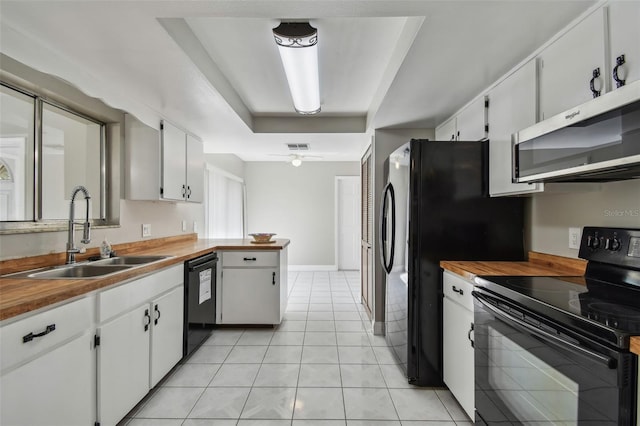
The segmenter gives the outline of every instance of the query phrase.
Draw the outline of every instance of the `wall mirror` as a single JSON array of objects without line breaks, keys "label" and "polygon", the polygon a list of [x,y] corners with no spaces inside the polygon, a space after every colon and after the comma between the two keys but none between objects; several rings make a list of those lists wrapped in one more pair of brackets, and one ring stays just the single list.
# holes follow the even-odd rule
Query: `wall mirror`
[{"label": "wall mirror", "polygon": [[[91,218],[94,225],[106,225],[108,208],[106,192],[107,176],[106,125],[100,121],[50,100],[3,82],[0,88],[0,231],[6,232],[66,229],[66,221],[69,217],[70,196],[73,188],[78,185],[85,185],[91,195]],[[84,215],[84,202],[76,203],[77,210]]]}]

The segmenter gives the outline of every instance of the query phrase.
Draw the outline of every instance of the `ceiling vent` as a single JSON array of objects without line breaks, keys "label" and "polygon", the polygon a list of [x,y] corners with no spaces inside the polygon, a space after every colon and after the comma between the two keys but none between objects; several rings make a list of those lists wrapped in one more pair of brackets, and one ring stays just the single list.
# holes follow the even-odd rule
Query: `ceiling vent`
[{"label": "ceiling vent", "polygon": [[292,151],[308,151],[309,149],[309,144],[304,143],[302,144],[288,143],[290,144],[287,144],[289,150]]}]

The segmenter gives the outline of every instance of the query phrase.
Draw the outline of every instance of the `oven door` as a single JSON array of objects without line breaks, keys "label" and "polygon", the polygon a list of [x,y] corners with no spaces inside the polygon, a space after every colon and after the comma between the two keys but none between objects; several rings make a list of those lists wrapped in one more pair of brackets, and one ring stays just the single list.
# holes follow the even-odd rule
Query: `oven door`
[{"label": "oven door", "polygon": [[475,376],[476,425],[517,425],[521,424],[550,425],[628,425],[635,424],[635,384],[636,364],[635,357],[630,353],[618,352],[586,341],[521,308],[492,294],[477,289],[474,294]]}]

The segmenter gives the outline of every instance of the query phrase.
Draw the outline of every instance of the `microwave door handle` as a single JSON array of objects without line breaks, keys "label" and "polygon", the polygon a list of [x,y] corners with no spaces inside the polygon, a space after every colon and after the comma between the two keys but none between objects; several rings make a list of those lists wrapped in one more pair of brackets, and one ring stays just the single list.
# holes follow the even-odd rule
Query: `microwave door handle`
[{"label": "microwave door handle", "polygon": [[474,291],[472,296],[485,308],[503,320],[513,323],[521,328],[525,329],[533,335],[547,342],[559,347],[588,357],[606,366],[610,369],[615,369],[617,366],[616,360],[585,348],[571,342],[565,340],[545,331],[541,330],[510,314],[496,307],[485,301],[481,295]]},{"label": "microwave door handle", "polygon": [[517,172],[518,163],[517,158],[518,158],[517,145],[516,138],[517,140],[517,134],[512,134],[511,139],[511,165],[512,183],[518,183],[518,179]]}]

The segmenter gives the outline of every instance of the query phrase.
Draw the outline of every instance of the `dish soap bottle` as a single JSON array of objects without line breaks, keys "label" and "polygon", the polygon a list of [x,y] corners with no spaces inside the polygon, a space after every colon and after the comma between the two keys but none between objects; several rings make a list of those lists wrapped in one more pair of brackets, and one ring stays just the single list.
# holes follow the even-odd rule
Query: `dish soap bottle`
[{"label": "dish soap bottle", "polygon": [[111,246],[105,237],[102,242],[100,246],[100,257],[104,259],[110,257],[111,253]]}]

